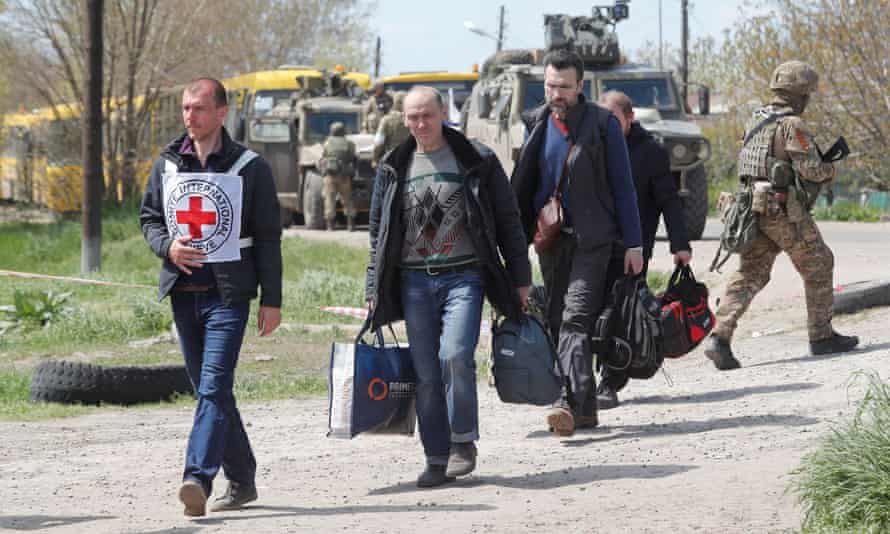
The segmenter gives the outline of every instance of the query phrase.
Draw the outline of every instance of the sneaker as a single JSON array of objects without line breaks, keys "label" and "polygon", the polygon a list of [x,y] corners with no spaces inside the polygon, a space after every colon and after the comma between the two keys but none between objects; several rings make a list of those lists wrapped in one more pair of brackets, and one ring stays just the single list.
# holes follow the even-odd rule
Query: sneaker
[{"label": "sneaker", "polygon": [[257,500],[258,496],[255,484],[240,484],[236,482],[230,481],[226,492],[221,496],[215,499],[210,508],[212,512],[235,510],[242,508],[245,504]]},{"label": "sneaker", "polygon": [[467,475],[473,471],[476,466],[477,448],[473,442],[467,442],[465,443],[451,443],[451,450],[445,475],[447,477],[455,477]]},{"label": "sneaker", "polygon": [[711,334],[706,342],[705,354],[714,364],[717,369],[722,370],[730,370],[740,368],[740,364],[733,354],[729,342]]},{"label": "sneaker", "polygon": [[858,336],[845,336],[833,331],[831,337],[813,342],[810,342],[810,351],[812,355],[824,355],[836,353],[842,353],[850,351],[854,349],[858,346],[859,340]]},{"label": "sneaker", "polygon": [[206,512],[206,508],[207,494],[200,482],[192,479],[186,479],[182,484],[179,491],[179,499],[184,505],[184,515],[192,517],[204,516]]},{"label": "sneaker", "polygon": [[573,435],[575,428],[575,423],[574,416],[571,410],[567,405],[562,403],[554,405],[548,413],[546,420],[550,431],[561,437],[567,437]]},{"label": "sneaker", "polygon": [[600,410],[608,410],[617,407],[619,403],[616,390],[604,382],[603,381],[598,389],[596,398],[597,402],[597,408]]},{"label": "sneaker", "polygon": [[417,480],[417,486],[421,488],[430,488],[439,486],[454,481],[454,478],[446,475],[446,465],[430,465],[428,464]]}]

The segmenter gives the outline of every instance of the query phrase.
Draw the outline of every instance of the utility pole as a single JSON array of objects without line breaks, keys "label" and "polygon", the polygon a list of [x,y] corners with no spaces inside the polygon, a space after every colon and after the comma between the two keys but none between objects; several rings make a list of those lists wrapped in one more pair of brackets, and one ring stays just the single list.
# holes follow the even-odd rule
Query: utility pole
[{"label": "utility pole", "polygon": [[501,5],[499,9],[499,21],[498,25],[497,48],[497,52],[502,51],[505,26],[505,6]]},{"label": "utility pole", "polygon": [[689,35],[688,28],[688,0],[681,0],[682,16],[682,49],[681,54],[682,68],[682,98],[684,109],[685,110],[688,104],[688,46]]},{"label": "utility pole", "polygon": [[376,40],[376,46],[374,60],[374,76],[375,80],[379,77],[380,73],[381,57],[381,38],[378,36]]},{"label": "utility pole", "polygon": [[658,36],[659,34],[658,41],[659,45],[658,54],[658,69],[663,71],[663,48],[662,25],[662,0],[659,0],[658,5],[658,30],[659,28]]},{"label": "utility pole", "polygon": [[85,1],[87,29],[86,56],[87,70],[82,136],[83,179],[81,269],[82,274],[101,270],[101,240],[103,171],[102,152],[102,124],[103,22],[104,0],[89,0]]}]

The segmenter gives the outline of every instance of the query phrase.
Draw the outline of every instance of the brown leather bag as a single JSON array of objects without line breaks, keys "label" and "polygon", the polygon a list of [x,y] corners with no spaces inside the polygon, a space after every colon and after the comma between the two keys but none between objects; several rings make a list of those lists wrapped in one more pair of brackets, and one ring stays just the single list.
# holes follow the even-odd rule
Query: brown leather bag
[{"label": "brown leather bag", "polygon": [[536,223],[536,230],[533,238],[533,242],[536,253],[540,254],[549,249],[557,239],[564,223],[564,216],[561,201],[561,187],[568,163],[568,158],[571,153],[573,146],[571,143],[553,194],[548,199],[539,212]]},{"label": "brown leather bag", "polygon": [[557,190],[554,195],[549,198],[539,212],[536,224],[536,230],[533,239],[534,246],[536,253],[540,254],[549,249],[556,240],[561,230],[564,220],[563,210],[562,208],[559,191]]}]

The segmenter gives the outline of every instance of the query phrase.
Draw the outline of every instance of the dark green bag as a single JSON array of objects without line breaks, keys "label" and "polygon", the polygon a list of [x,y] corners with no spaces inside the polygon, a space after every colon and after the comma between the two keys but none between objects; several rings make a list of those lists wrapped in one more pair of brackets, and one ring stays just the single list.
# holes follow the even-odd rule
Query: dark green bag
[{"label": "dark green bag", "polygon": [[758,234],[757,214],[752,211],[753,192],[749,189],[745,188],[735,194],[734,202],[728,210],[726,215],[724,229],[720,238],[720,244],[710,267],[710,271],[718,271],[734,252],[740,254],[749,250]]}]

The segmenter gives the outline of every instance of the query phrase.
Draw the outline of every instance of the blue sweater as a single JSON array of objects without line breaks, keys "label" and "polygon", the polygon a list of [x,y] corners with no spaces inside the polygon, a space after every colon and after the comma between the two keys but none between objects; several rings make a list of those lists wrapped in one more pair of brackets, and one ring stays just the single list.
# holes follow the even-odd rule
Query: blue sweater
[{"label": "blue sweater", "polygon": [[[641,228],[636,195],[625,138],[618,120],[614,116],[609,118],[605,145],[607,176],[614,197],[619,227],[624,245],[629,248],[642,247]],[[534,209],[536,214],[555,190],[557,179],[561,175],[569,148],[569,137],[561,132],[551,116],[548,122],[545,140],[541,147],[539,162],[541,180],[534,199]],[[562,195],[562,202],[567,224],[571,226],[571,212],[568,195]],[[562,184],[562,192],[566,191],[569,184]]]}]

